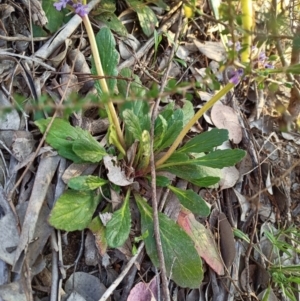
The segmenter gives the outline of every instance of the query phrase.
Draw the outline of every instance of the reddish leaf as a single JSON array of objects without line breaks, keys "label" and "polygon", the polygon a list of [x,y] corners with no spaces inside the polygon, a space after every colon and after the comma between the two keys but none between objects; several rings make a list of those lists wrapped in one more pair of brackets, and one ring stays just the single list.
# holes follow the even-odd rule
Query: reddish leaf
[{"label": "reddish leaf", "polygon": [[191,212],[186,209],[182,209],[179,214],[177,222],[182,229],[191,237],[195,244],[195,247],[198,253],[215,272],[219,275],[224,275],[224,269],[223,264],[218,251],[215,244],[214,239],[209,229],[206,229],[203,225],[196,221],[195,217]]},{"label": "reddish leaf", "polygon": [[147,301],[156,301],[157,299],[157,281],[155,276],[149,283],[140,282],[133,287],[127,299],[127,301],[142,301],[140,300]]}]

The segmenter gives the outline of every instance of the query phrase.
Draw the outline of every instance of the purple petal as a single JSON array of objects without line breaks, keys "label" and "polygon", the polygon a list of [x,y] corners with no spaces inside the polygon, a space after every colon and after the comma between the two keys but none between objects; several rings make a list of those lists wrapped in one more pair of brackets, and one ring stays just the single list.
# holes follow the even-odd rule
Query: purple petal
[{"label": "purple petal", "polygon": [[258,59],[260,62],[264,62],[267,58],[266,54],[264,53],[266,52],[260,52],[259,57],[258,55]]},{"label": "purple petal", "polygon": [[62,8],[66,8],[67,3],[68,5],[69,0],[61,0],[53,4],[55,8],[59,11],[61,11]]},{"label": "purple petal", "polygon": [[272,69],[274,69],[274,66],[273,65],[269,63],[266,63],[264,64],[265,68]]},{"label": "purple petal", "polygon": [[89,7],[86,5],[85,5],[78,3],[79,4],[74,4],[73,6],[75,10],[76,14],[77,14],[81,17],[83,17],[83,16],[88,14],[87,8]]},{"label": "purple petal", "polygon": [[238,69],[232,72],[232,76],[230,77],[229,82],[234,83],[232,84],[236,85],[240,82],[241,78],[242,77],[244,73],[243,69]]}]

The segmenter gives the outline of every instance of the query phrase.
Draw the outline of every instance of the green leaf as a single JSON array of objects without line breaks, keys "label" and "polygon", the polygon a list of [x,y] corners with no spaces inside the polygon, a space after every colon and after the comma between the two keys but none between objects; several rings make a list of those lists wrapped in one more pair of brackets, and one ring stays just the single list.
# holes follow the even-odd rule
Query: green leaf
[{"label": "green leaf", "polygon": [[33,24],[32,25],[33,36],[34,38],[39,37],[47,37],[48,35],[46,31],[40,26]]},{"label": "green leaf", "polygon": [[132,110],[128,110],[128,109],[123,112],[123,119],[125,124],[126,130],[130,132],[135,140],[141,141],[142,139],[142,134],[143,130],[141,127],[141,123],[139,117],[135,115],[135,114]]},{"label": "green leaf", "polygon": [[154,136],[154,142],[153,149],[156,151],[157,148],[161,145],[166,133],[167,127],[168,125],[166,120],[162,115],[158,115],[158,116],[155,121]]},{"label": "green leaf", "polygon": [[114,0],[102,0],[95,8],[95,10],[93,10],[92,14],[95,15],[95,19],[99,14],[107,13],[106,12],[114,13],[116,9],[116,1]]},{"label": "green leaf", "polygon": [[49,222],[55,228],[67,231],[83,230],[88,226],[92,219],[92,217],[100,200],[99,196],[95,196],[93,192],[76,191],[72,190],[67,190],[60,196],[55,205],[50,215]]},{"label": "green leaf", "polygon": [[126,98],[131,95],[136,98],[136,97],[140,97],[144,96],[145,92],[145,88],[143,86],[139,77],[134,74],[133,73],[131,69],[127,68],[123,68],[120,72],[119,76],[126,78],[130,79],[129,80],[121,79],[119,79],[117,83],[119,92],[124,98]]},{"label": "green leaf", "polygon": [[158,21],[155,14],[154,13],[146,4],[141,1],[137,0],[128,0],[126,1],[129,7],[137,13],[140,23],[140,24],[145,35],[149,37],[149,36],[153,34],[155,27],[158,22]]},{"label": "green leaf", "polygon": [[[107,27],[103,27],[96,36],[96,41],[103,69],[105,75],[108,76],[114,77],[118,75],[117,67],[119,60],[119,55],[115,48],[116,48],[116,45],[114,37],[111,32]],[[113,95],[117,80],[113,78],[106,79],[108,87],[109,92]],[[98,81],[96,81],[95,86],[100,96],[103,95],[103,92]],[[94,64],[94,60],[92,60],[92,74],[98,75]]]},{"label": "green leaf", "polygon": [[180,153],[197,153],[208,152],[212,150],[213,150],[213,148],[218,146],[229,139],[228,136],[228,131],[224,129],[219,129],[215,128],[217,129],[212,129],[211,131],[202,133],[196,136],[190,140],[182,147],[175,152]]},{"label": "green leaf", "polygon": [[[163,214],[159,212],[159,228],[167,273],[176,283],[178,285],[182,287],[199,288],[203,278],[202,262],[197,252],[191,239],[176,223]],[[157,267],[159,267],[159,263],[154,236],[153,223],[153,213],[151,208],[140,195],[134,194],[141,216],[142,233],[148,231],[149,235],[145,239],[146,250],[153,264]]]},{"label": "green leaf", "polygon": [[[122,97],[126,98],[129,91],[129,87],[128,86],[130,85],[130,81],[128,81],[124,79],[120,79],[117,81],[117,85],[119,93]],[[120,71],[119,75],[122,77],[130,79],[132,77],[132,73],[131,69],[127,68],[124,68]]]},{"label": "green leaf", "polygon": [[180,178],[184,179],[200,187],[207,187],[215,184],[219,182],[220,178],[221,171],[218,169],[213,169],[208,167],[195,165],[181,165],[177,166],[171,166],[162,168],[162,170],[167,171],[175,175]]},{"label": "green leaf", "polygon": [[95,19],[100,21],[107,25],[107,27],[111,30],[115,32],[122,37],[127,37],[128,33],[126,28],[123,24],[114,13],[109,12],[105,12],[95,17]]},{"label": "green leaf", "polygon": [[66,10],[57,11],[53,4],[54,2],[51,0],[43,0],[42,2],[42,6],[45,13],[48,19],[48,21],[45,27],[47,29],[52,33],[56,32],[61,26],[63,23],[63,19],[66,12]]},{"label": "green leaf", "polygon": [[142,134],[142,138],[139,145],[139,149],[138,153],[139,163],[137,169],[139,170],[143,170],[148,167],[150,160],[150,134],[148,131],[144,130]]},{"label": "green leaf", "polygon": [[[161,175],[157,175],[156,178],[156,185],[159,187],[168,187],[166,186],[170,185],[170,180],[166,177]],[[152,178],[150,176],[146,176],[146,177],[149,181],[151,184]]]},{"label": "green leaf", "polygon": [[[135,115],[135,120],[138,119],[139,121],[139,127],[141,131],[147,130],[146,131],[150,132],[150,120],[149,109],[149,105],[147,102],[143,101],[131,101],[129,102],[125,102],[121,107],[121,116],[124,121],[125,119],[124,112],[128,110],[130,110],[132,115]],[[132,132],[131,131],[128,127],[125,127],[125,140],[128,147],[132,145],[135,139]]]},{"label": "green leaf", "polygon": [[[66,121],[57,117],[53,122],[49,132],[46,137],[46,142],[58,151],[59,155],[63,157],[71,160],[75,163],[92,162],[99,162],[106,153],[104,149],[100,145],[91,135],[90,133],[78,127],[73,127]],[[47,119],[42,119],[35,122],[35,124],[43,134],[51,120],[51,118]],[[91,159],[93,161],[88,161]]]},{"label": "green leaf", "polygon": [[90,190],[94,190],[108,183],[108,181],[96,176],[89,175],[87,176],[81,176],[75,177],[70,179],[68,183],[68,187],[73,189],[76,190],[86,191]]},{"label": "green leaf", "polygon": [[187,164],[194,165],[199,165],[214,168],[218,168],[220,169],[224,167],[232,166],[239,162],[244,157],[246,153],[244,150],[236,149],[228,149],[224,150],[217,150],[210,153],[206,155],[193,159],[189,158],[186,154],[180,153],[175,152],[164,164],[159,167],[164,168],[170,166],[189,165]]},{"label": "green leaf", "polygon": [[97,216],[89,223],[88,227],[89,229],[93,234],[95,238],[95,242],[98,250],[101,256],[102,256],[106,253],[107,247],[107,242],[105,232],[105,228],[100,219],[99,216]]},{"label": "green leaf", "polygon": [[129,235],[131,226],[131,218],[129,204],[129,197],[130,193],[127,193],[124,203],[121,208],[113,213],[111,220],[107,223],[106,228],[106,236],[107,242],[110,247],[115,248],[119,247],[123,245],[127,239]]},{"label": "green leaf", "polygon": [[102,160],[103,156],[107,155],[107,154],[104,148],[100,145],[98,141],[97,141],[93,138],[89,132],[85,131],[82,130],[79,137],[80,138],[75,141],[74,142],[72,148],[76,155],[80,157],[83,161],[89,162],[96,163]]},{"label": "green leaf", "polygon": [[[175,111],[167,109],[163,111],[160,115],[167,121],[167,128],[163,136],[162,142],[161,143],[157,148],[155,151],[158,152],[170,146],[176,139],[181,131],[183,127],[183,117],[184,119],[183,111],[179,109]],[[156,119],[158,123],[157,127],[158,125],[159,127],[160,120],[161,119]],[[157,131],[156,135],[161,135]]]},{"label": "green leaf", "polygon": [[208,216],[210,212],[210,209],[206,202],[197,194],[194,191],[190,190],[183,190],[169,185],[168,187],[177,197],[180,202],[183,206],[191,211],[196,214],[204,217]]},{"label": "green leaf", "polygon": [[202,157],[195,159],[191,160],[191,164],[195,163],[199,165],[205,166],[213,168],[221,168],[225,167],[232,166],[241,161],[242,159],[246,154],[247,153],[243,150],[239,149],[228,149],[224,150],[217,150],[210,153]]},{"label": "green leaf", "polygon": [[183,119],[183,127],[192,119],[195,113],[194,110],[192,102],[186,100],[182,108],[184,118]]}]

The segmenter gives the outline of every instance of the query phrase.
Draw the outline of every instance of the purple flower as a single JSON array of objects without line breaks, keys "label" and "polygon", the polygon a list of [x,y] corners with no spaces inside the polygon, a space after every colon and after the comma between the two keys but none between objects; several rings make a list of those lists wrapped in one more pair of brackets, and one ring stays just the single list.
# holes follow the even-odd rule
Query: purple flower
[{"label": "purple flower", "polygon": [[234,83],[232,84],[236,85],[240,82],[241,78],[242,77],[244,73],[243,69],[240,68],[236,70],[229,72],[232,74],[228,74],[229,80],[229,82]]},{"label": "purple flower", "polygon": [[74,4],[73,7],[75,9],[76,15],[77,13],[80,17],[84,17],[83,16],[88,14],[87,8],[89,7],[86,5],[84,5],[80,3],[76,4]]},{"label": "purple flower", "polygon": [[[235,49],[238,53],[241,49],[241,45],[239,41],[237,42],[235,42]],[[230,41],[228,41],[227,46],[231,47],[232,45],[233,47],[233,43],[230,39]]]},{"label": "purple flower", "polygon": [[271,69],[275,68],[274,67],[271,63],[268,62],[268,58],[265,53],[264,51],[263,51],[259,53],[258,58],[258,63],[266,68]]},{"label": "purple flower", "polygon": [[71,1],[67,0],[59,0],[59,2],[54,3],[54,7],[59,11],[61,11],[62,8],[66,8],[66,5]]}]

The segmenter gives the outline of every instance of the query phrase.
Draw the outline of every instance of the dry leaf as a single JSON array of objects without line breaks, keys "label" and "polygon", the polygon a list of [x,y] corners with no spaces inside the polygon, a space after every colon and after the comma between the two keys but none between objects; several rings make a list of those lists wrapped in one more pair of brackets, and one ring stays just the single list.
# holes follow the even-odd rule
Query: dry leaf
[{"label": "dry leaf", "polygon": [[133,179],[127,179],[124,171],[120,169],[122,168],[116,164],[118,164],[117,157],[104,156],[103,159],[104,164],[108,171],[107,176],[110,182],[111,182],[119,186],[125,186],[129,185],[133,183]]},{"label": "dry leaf", "polygon": [[246,215],[250,209],[250,204],[248,200],[235,189],[233,189],[239,202],[242,213],[241,211],[241,216],[240,220],[244,222],[246,219]]},{"label": "dry leaf", "polygon": [[196,40],[194,40],[195,45],[199,48],[197,49],[208,58],[219,62],[224,61],[226,58],[226,51],[222,43],[221,42],[205,41],[205,43],[202,43]]},{"label": "dry leaf", "polygon": [[157,278],[155,277],[150,281],[152,282],[148,283],[140,282],[133,287],[127,299],[127,301],[156,301],[157,299],[157,291],[158,293],[157,286]]},{"label": "dry leaf", "polygon": [[233,166],[229,167],[226,167],[221,170],[222,171],[222,175],[221,179],[219,183],[221,190],[230,188],[234,186],[239,178],[239,171]]},{"label": "dry leaf", "polygon": [[242,138],[242,128],[240,124],[237,116],[234,110],[228,106],[226,106],[220,103],[216,103],[213,107],[211,113],[211,118],[216,127],[220,129],[227,129],[229,133],[229,138],[234,142],[232,143],[238,144],[241,142]]},{"label": "dry leaf", "polygon": [[195,217],[191,212],[186,209],[180,211],[177,222],[182,229],[191,237],[195,244],[195,247],[198,253],[215,272],[219,275],[224,275],[224,269],[222,261],[220,257],[219,252],[216,247],[214,239],[212,234],[209,229],[206,229],[200,222],[196,221]]},{"label": "dry leaf", "polygon": [[235,246],[235,242],[232,229],[230,224],[227,219],[227,218],[224,213],[220,213],[218,218],[219,222],[220,245],[221,251],[221,252],[224,263],[228,269],[230,268],[235,258],[236,252]]}]

